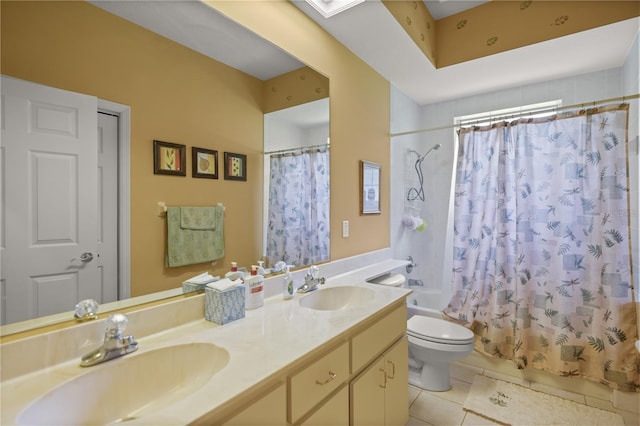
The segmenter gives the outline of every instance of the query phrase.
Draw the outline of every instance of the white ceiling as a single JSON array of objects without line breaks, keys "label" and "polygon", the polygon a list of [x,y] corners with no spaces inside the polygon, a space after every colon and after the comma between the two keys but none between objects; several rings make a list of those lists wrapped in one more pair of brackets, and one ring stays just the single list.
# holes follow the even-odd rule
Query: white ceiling
[{"label": "white ceiling", "polygon": [[[622,66],[640,26],[640,18],[633,19],[436,70],[379,0],[368,0],[327,20],[302,0],[293,0],[294,4],[400,90],[421,105],[537,82]],[[263,80],[300,67],[301,63],[253,33],[225,18],[207,6],[195,0],[157,1],[109,0],[91,2],[98,6],[148,29]],[[433,16],[438,19],[482,2],[427,0],[426,4]]]}]

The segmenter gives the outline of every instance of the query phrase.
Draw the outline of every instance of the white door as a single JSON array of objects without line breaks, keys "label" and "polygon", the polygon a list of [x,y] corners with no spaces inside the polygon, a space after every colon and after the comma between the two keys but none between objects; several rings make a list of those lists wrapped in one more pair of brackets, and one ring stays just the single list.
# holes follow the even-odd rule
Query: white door
[{"label": "white door", "polygon": [[101,299],[102,278],[98,267],[97,234],[97,98],[52,88],[2,76],[2,129],[2,242],[3,320],[8,323],[71,310],[78,301],[87,298]]}]

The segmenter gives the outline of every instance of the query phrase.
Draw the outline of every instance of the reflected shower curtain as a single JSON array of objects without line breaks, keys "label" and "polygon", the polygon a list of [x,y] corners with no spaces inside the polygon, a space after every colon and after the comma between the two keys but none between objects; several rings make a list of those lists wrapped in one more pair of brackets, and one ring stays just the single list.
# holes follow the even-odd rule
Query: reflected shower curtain
[{"label": "reflected shower curtain", "polygon": [[625,391],[640,391],[640,358],[633,346],[638,337],[631,273],[627,162],[627,133],[628,105],[617,105],[562,115],[549,119],[530,119],[480,128],[461,130],[455,189],[455,202],[453,296],[444,313],[472,329],[477,336],[475,349],[492,357],[512,359],[517,368],[534,367],[562,376],[582,376]]},{"label": "reflected shower curtain", "polygon": [[270,165],[269,203],[266,254],[269,264],[273,265],[278,261],[284,261],[288,264],[300,266],[328,260],[329,256],[329,148],[315,149],[284,154],[271,154]]}]

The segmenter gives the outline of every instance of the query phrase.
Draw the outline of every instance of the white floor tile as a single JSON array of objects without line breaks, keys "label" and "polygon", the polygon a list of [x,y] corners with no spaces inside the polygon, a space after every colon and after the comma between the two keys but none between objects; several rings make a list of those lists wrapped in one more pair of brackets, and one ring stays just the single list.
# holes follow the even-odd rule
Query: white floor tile
[{"label": "white floor tile", "polygon": [[534,382],[531,382],[531,389],[548,394],[560,397],[569,400],[583,404],[585,404],[585,396],[581,394],[576,393],[564,390],[551,386]]},{"label": "white floor tile", "polygon": [[462,426],[494,426],[499,424],[492,421],[483,417],[467,411],[463,421]]},{"label": "white floor tile", "polygon": [[422,391],[418,397],[412,405],[409,412],[410,416],[426,422],[434,426],[455,425],[461,425],[465,413],[464,412],[461,405],[435,396],[431,393]]},{"label": "white floor tile", "polygon": [[473,378],[478,374],[482,374],[484,369],[474,366],[466,364],[455,362],[450,365],[450,377],[464,382],[471,383],[473,382]]},{"label": "white floor tile", "polygon": [[451,381],[452,386],[450,390],[443,392],[436,392],[422,391],[427,392],[437,397],[462,405],[466,399],[472,384],[465,382],[461,381],[452,378]]},{"label": "white floor tile", "polygon": [[407,421],[406,426],[431,426],[430,424],[423,421],[419,419],[412,417],[410,417],[408,423]]},{"label": "white floor tile", "polygon": [[484,370],[484,374],[485,376],[512,383],[517,384],[524,387],[531,387],[531,381],[518,377],[505,374],[490,370]]},{"label": "white floor tile", "polygon": [[409,407],[413,403],[420,393],[421,389],[418,388],[411,385],[409,385]]}]

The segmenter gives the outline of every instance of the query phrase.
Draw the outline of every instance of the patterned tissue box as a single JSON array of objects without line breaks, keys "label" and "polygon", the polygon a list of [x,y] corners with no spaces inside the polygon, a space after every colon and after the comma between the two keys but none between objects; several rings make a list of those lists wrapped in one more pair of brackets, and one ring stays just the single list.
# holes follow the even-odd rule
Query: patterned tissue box
[{"label": "patterned tissue box", "polygon": [[182,290],[183,294],[200,291],[205,289],[207,285],[212,282],[218,281],[220,279],[219,275],[214,277],[210,275],[205,273],[187,280],[182,283]]},{"label": "patterned tissue box", "polygon": [[212,322],[222,325],[241,318],[245,317],[245,288],[240,285],[221,291],[208,287],[205,288],[205,319]]},{"label": "patterned tissue box", "polygon": [[186,281],[182,283],[182,290],[183,294],[189,293],[192,292],[196,292],[205,289],[207,283],[202,284],[187,282],[189,281]]}]

